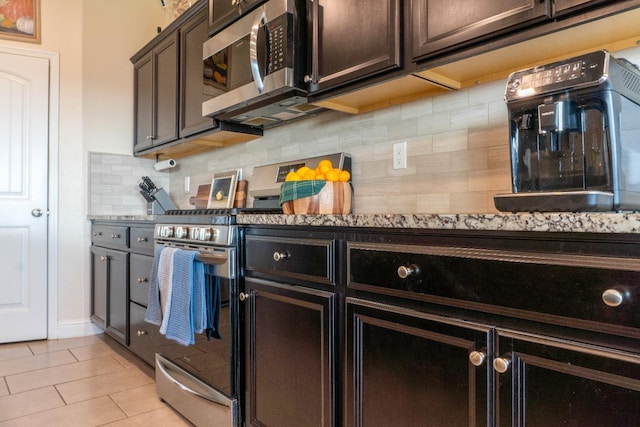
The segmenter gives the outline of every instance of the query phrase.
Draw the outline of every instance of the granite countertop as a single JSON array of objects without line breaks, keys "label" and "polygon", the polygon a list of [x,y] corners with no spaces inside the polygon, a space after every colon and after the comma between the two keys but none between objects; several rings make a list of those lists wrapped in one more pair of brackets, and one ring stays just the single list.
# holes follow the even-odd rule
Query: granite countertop
[{"label": "granite countertop", "polygon": [[341,215],[262,215],[244,214],[237,217],[237,224],[254,225],[331,226],[424,229],[470,230],[517,231],[566,232],[607,233],[640,233],[640,214],[632,213],[521,213],[519,214],[363,214]]},{"label": "granite countertop", "polygon": [[[615,233],[640,233],[640,214],[634,213],[530,213],[508,214],[362,214],[340,215],[293,215],[271,214],[242,214],[237,216],[237,223],[241,225],[329,226],[346,227],[425,229],[468,230],[519,231],[558,232]],[[155,215],[89,215],[87,219],[95,221],[154,221]]]}]

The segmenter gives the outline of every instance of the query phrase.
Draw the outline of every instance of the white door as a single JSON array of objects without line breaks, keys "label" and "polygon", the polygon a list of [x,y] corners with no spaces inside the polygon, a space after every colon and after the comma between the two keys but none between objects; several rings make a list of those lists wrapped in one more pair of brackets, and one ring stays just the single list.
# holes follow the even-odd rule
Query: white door
[{"label": "white door", "polygon": [[49,65],[48,59],[0,52],[0,343],[47,338],[47,233],[48,143]]}]

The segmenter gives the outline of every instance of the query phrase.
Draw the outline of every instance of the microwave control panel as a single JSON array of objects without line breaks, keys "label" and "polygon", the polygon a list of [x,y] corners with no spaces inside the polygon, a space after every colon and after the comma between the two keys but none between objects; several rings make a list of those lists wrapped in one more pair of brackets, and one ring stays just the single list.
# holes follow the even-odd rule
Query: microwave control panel
[{"label": "microwave control panel", "polygon": [[268,27],[268,44],[269,48],[267,66],[267,74],[270,74],[279,70],[287,67],[287,51],[289,43],[289,35],[287,30],[289,27],[288,19],[291,14],[284,14],[269,22]]}]

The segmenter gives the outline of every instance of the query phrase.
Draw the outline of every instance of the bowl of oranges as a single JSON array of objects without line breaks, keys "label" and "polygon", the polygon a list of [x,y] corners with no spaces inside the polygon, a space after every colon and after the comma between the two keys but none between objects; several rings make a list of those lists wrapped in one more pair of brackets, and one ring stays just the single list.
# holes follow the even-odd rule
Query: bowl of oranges
[{"label": "bowl of oranges", "polygon": [[288,173],[280,191],[280,203],[285,214],[347,214],[351,212],[352,204],[352,194],[351,177],[348,171],[335,168],[330,160],[323,158],[315,169],[305,166]]}]

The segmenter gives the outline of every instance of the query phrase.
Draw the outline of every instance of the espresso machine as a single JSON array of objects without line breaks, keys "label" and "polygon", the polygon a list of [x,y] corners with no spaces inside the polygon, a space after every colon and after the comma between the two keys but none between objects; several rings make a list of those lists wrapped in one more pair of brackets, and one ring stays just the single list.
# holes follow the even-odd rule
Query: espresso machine
[{"label": "espresso machine", "polygon": [[640,211],[640,71],[637,66],[623,59],[616,59],[609,52],[602,50],[565,60],[512,73],[508,78],[505,96],[509,117],[512,188],[512,193],[494,195],[494,202],[497,209],[504,212],[565,211]]}]

